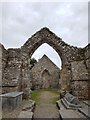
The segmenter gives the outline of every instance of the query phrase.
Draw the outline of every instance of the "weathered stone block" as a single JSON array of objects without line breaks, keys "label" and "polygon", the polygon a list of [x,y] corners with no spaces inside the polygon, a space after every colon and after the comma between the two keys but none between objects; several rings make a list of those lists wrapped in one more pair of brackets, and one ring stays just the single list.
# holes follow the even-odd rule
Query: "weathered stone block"
[{"label": "weathered stone block", "polygon": [[5,109],[13,110],[14,109],[18,106],[19,106],[22,101],[22,96],[23,92],[10,92],[12,93],[8,93],[0,95],[0,99],[2,100],[2,108]]},{"label": "weathered stone block", "polygon": [[75,61],[71,63],[72,75],[72,80],[84,80],[88,79],[88,72],[86,68],[84,60],[80,61]]},{"label": "weathered stone block", "polygon": [[88,80],[84,81],[83,80],[81,81],[73,81],[72,86],[72,93],[79,98],[84,99],[88,99]]}]

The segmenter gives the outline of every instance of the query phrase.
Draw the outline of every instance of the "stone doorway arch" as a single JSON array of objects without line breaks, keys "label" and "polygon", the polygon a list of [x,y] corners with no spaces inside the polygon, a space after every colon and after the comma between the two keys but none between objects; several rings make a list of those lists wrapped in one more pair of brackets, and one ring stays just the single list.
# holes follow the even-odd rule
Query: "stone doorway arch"
[{"label": "stone doorway arch", "polygon": [[50,88],[51,80],[51,76],[48,70],[46,69],[42,72],[41,76],[42,82],[42,88],[46,89],[44,88]]}]

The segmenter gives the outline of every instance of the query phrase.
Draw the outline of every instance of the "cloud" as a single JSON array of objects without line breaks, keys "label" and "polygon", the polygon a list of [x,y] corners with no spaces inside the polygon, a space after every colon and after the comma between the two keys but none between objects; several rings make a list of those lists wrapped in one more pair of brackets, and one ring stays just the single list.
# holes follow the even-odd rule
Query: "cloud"
[{"label": "cloud", "polygon": [[[27,40],[32,35],[37,31],[41,29],[41,28],[45,26],[47,27],[57,35],[62,38],[65,42],[71,45],[79,47],[83,47],[87,45],[88,43],[88,3],[86,2],[82,3],[84,2],[56,2],[58,3],[52,2],[13,2],[15,3],[9,2],[3,2],[5,3],[0,3],[0,7],[2,7],[2,15],[0,15],[0,21],[2,18],[2,40],[0,37],[0,39],[7,49],[8,48],[13,47],[13,48],[17,47],[21,47]],[[57,61],[54,56],[56,54],[51,52],[51,57],[49,53],[49,56],[55,61]],[[41,51],[39,50],[37,55],[35,56],[37,57],[41,55]],[[47,47],[46,51],[47,55],[49,50]],[[44,49],[42,48],[43,53],[44,53]]]}]

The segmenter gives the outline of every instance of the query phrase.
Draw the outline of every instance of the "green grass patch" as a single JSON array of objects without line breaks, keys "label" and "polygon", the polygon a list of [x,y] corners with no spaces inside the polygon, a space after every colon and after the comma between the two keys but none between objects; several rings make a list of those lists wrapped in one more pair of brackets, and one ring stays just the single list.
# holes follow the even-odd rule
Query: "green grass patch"
[{"label": "green grass patch", "polygon": [[38,96],[41,94],[42,90],[36,90],[32,91],[32,100],[33,100],[38,104],[39,104],[39,100]]},{"label": "green grass patch", "polygon": [[57,96],[54,98],[53,98],[51,103],[54,104],[56,104],[56,101],[59,100],[60,96],[59,98],[59,95]]},{"label": "green grass patch", "polygon": [[59,94],[60,93],[58,89],[44,89],[44,91],[47,91],[55,94]]},{"label": "green grass patch", "polygon": [[30,103],[32,103],[32,100],[30,99],[24,99],[22,102],[23,105]]},{"label": "green grass patch", "polygon": [[32,91],[32,101],[33,99],[36,103],[36,104],[40,105],[40,97],[39,99],[40,94],[46,91],[50,92],[57,95],[55,98],[53,98],[51,102],[53,103],[51,104],[55,104],[58,99],[59,99],[59,94],[60,94],[59,90],[55,89],[39,89],[41,90],[36,90]]}]

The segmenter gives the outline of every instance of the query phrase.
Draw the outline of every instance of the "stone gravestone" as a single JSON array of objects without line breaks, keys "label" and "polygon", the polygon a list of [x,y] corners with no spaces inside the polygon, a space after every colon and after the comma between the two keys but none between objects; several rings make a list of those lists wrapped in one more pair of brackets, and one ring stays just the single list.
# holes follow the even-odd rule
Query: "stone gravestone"
[{"label": "stone gravestone", "polygon": [[78,98],[69,93],[66,93],[64,98],[63,96],[63,99],[61,101],[64,105],[66,108],[71,109],[69,108],[75,109],[81,107],[80,103]]},{"label": "stone gravestone", "polygon": [[77,97],[76,97],[69,93],[66,93],[65,97],[69,103],[70,102],[72,104],[76,105],[80,104],[80,103]]},{"label": "stone gravestone", "polygon": [[64,97],[56,102],[56,103],[58,106],[60,110],[59,111],[60,118],[63,120],[66,119],[74,119],[72,118],[76,119],[80,119],[85,118],[86,120],[86,117],[82,114],[78,112],[78,110],[81,106],[78,98],[73,95],[69,93],[66,93]]},{"label": "stone gravestone", "polygon": [[7,109],[12,110],[16,108],[18,106],[19,106],[22,101],[22,96],[23,92],[19,92],[15,91],[17,92],[12,92],[0,95],[0,96],[2,103],[2,109]]}]

